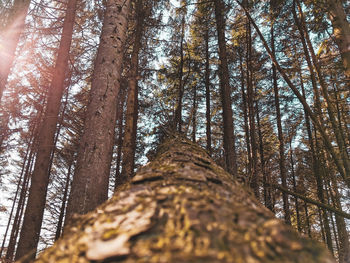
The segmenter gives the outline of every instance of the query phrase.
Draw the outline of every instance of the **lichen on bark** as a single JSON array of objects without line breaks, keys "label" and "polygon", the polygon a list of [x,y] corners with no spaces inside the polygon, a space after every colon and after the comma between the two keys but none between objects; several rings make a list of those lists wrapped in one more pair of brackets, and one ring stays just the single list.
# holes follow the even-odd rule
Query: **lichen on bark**
[{"label": "lichen on bark", "polygon": [[[113,197],[94,211],[83,216],[75,217],[75,221],[65,231],[64,236],[51,247],[39,255],[36,262],[233,262],[334,262],[325,247],[314,241],[301,237],[258,202],[248,190],[233,179],[233,177],[212,161],[207,153],[197,145],[180,136],[174,136],[161,145],[154,160],[139,170],[130,182],[119,187]],[[21,262],[27,262],[24,258]]]}]

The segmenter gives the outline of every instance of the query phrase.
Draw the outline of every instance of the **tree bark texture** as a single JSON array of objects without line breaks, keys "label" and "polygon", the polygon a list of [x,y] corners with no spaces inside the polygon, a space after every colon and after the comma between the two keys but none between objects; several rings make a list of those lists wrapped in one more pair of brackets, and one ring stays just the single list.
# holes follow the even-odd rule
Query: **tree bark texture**
[{"label": "tree bark texture", "polygon": [[329,6],[328,13],[329,13],[329,17],[332,23],[333,29],[333,34],[337,45],[339,49],[343,64],[346,76],[350,79],[350,25],[347,19],[345,11],[341,0],[331,0],[327,1]]},{"label": "tree bark texture", "polygon": [[135,4],[135,18],[134,43],[131,58],[128,86],[128,90],[127,105],[125,123],[125,131],[122,150],[123,154],[123,160],[121,178],[117,182],[125,182],[129,178],[131,178],[134,174],[135,153],[136,149],[137,122],[138,116],[138,79],[139,69],[138,71],[139,63],[139,53],[141,48],[142,42],[142,38],[144,29],[145,11],[145,7],[142,0],[137,0]]},{"label": "tree bark texture", "polygon": [[126,35],[128,18],[130,11],[130,0],[107,0],[101,36],[92,79],[92,84],[90,94],[90,99],[86,115],[84,131],[81,141],[77,158],[77,162],[67,209],[66,223],[73,213],[83,214],[92,210],[107,199],[110,170],[114,140],[116,117],[116,111],[117,99],[120,87],[124,45]]},{"label": "tree bark texture", "polygon": [[69,52],[71,44],[74,23],[76,10],[77,0],[70,0],[67,5],[67,9],[63,25],[63,29],[56,63],[54,71],[55,72],[48,93],[47,104],[42,125],[39,132],[39,137],[38,149],[30,186],[28,200],[25,212],[18,246],[15,258],[17,259],[31,251],[35,252],[39,239],[40,232],[44,211],[46,199],[47,189],[49,181],[49,170],[51,154],[55,146],[54,141],[60,106],[64,88],[64,82],[68,66]]},{"label": "tree bark texture", "polygon": [[[175,136],[167,140],[158,148],[158,152],[154,160],[139,170],[130,182],[121,186],[113,197],[94,211],[85,215],[75,217],[73,223],[65,232],[64,236],[37,258],[36,262],[189,262],[310,262],[328,263],[335,262],[323,246],[311,240],[303,238],[280,220],[276,219],[272,213],[258,202],[253,195],[213,161],[203,149],[183,137]],[[32,262],[23,258],[20,262]]]},{"label": "tree bark texture", "polygon": [[225,19],[224,12],[225,8],[224,4],[222,0],[214,0],[215,12],[215,16],[217,28],[219,51],[219,57],[220,63],[219,67],[220,85],[220,92],[222,105],[223,119],[223,141],[226,167],[229,172],[235,176],[237,176],[237,166],[235,144],[235,139],[233,121],[232,111],[231,96],[231,90],[229,82],[229,76],[227,56],[226,48],[225,29]]},{"label": "tree bark texture", "polygon": [[24,28],[25,24],[25,19],[29,8],[30,0],[15,0],[7,22],[2,36],[4,40],[0,44],[1,47],[0,52],[0,102],[2,97],[12,65],[14,60],[15,54],[16,49],[19,41],[20,36]]}]

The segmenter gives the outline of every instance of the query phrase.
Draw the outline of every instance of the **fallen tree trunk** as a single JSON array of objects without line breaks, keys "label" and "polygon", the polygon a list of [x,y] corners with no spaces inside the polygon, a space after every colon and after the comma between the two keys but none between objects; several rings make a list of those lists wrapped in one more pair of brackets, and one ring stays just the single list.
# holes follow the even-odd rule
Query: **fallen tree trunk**
[{"label": "fallen tree trunk", "polygon": [[[154,160],[139,170],[131,182],[120,187],[112,198],[93,212],[74,218],[70,227],[65,230],[64,236],[51,247],[39,255],[35,262],[237,262],[325,262],[334,262],[324,246],[314,241],[301,237],[257,201],[252,194],[212,161],[206,152],[195,144],[181,137],[174,137],[165,141],[160,147]],[[21,262],[28,262],[24,257]]]}]

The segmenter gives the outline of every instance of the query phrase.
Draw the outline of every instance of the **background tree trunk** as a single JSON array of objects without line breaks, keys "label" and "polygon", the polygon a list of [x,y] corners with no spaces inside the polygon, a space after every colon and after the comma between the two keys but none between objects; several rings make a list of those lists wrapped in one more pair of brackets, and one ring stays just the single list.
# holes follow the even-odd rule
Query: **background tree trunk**
[{"label": "background tree trunk", "polygon": [[128,18],[130,11],[130,1],[118,0],[120,1],[108,0],[106,3],[103,26],[92,79],[92,84],[90,94],[90,99],[86,115],[84,131],[79,148],[76,167],[73,179],[72,186],[67,208],[66,222],[71,218],[73,213],[83,214],[92,210],[107,199],[110,170],[114,140],[116,117],[116,108],[121,79],[121,70],[124,52],[124,44],[126,36]]},{"label": "background tree trunk", "polygon": [[235,145],[235,139],[233,121],[232,111],[231,94],[231,90],[229,82],[229,75],[227,57],[226,47],[225,30],[225,8],[224,4],[222,0],[214,0],[215,10],[215,15],[217,30],[218,37],[220,68],[219,66],[220,86],[220,92],[222,105],[223,119],[223,143],[226,166],[226,168],[229,172],[235,176],[237,176],[237,165]]},{"label": "background tree trunk", "polygon": [[[281,221],[276,219],[270,211],[264,207],[248,192],[226,172],[212,161],[206,151],[183,137],[174,136],[163,143],[158,149],[158,153],[153,161],[141,169],[130,182],[120,187],[114,197],[98,208],[95,212],[75,218],[74,224],[67,229],[63,238],[57,241],[53,247],[40,254],[36,262],[89,262],[93,261],[144,262],[209,262],[303,262],[335,262],[325,248],[313,241],[301,237]],[[28,262],[24,257],[20,262]]]},{"label": "background tree trunk", "polygon": [[64,89],[64,82],[68,66],[69,53],[72,39],[73,28],[75,19],[77,0],[70,0],[67,4],[67,9],[63,25],[62,35],[58,51],[57,60],[54,71],[55,73],[52,80],[48,94],[47,104],[42,125],[39,134],[39,141],[37,154],[29,192],[28,200],[25,212],[18,246],[15,258],[17,259],[28,253],[29,251],[33,251],[35,256],[36,248],[38,243],[44,211],[46,200],[47,189],[49,181],[49,172],[51,155],[55,146],[54,140],[61,101]]}]

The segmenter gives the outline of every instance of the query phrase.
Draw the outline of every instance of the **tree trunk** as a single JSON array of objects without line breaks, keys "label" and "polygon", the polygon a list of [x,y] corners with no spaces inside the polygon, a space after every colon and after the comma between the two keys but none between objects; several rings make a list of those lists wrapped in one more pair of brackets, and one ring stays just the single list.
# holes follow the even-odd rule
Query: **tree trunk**
[{"label": "tree trunk", "polygon": [[0,44],[1,48],[0,53],[0,102],[2,97],[12,65],[15,57],[15,53],[19,40],[21,34],[24,28],[25,24],[25,19],[29,8],[30,0],[15,0],[11,12],[10,10],[9,18],[4,29],[3,40]]},{"label": "tree trunk", "polygon": [[49,181],[48,171],[50,163],[51,154],[55,146],[54,139],[58,117],[64,86],[64,82],[68,65],[69,53],[71,43],[76,10],[77,0],[69,0],[65,18],[63,25],[63,29],[54,74],[48,94],[48,99],[43,122],[39,134],[39,141],[38,150],[30,187],[28,200],[24,216],[23,225],[21,231],[20,238],[15,258],[18,259],[30,251],[34,251],[33,256],[35,255],[36,249],[38,243],[45,205],[46,200],[47,188]]},{"label": "tree trunk", "polygon": [[123,130],[124,110],[124,106],[126,98],[126,85],[121,84],[120,90],[118,96],[117,110],[116,114],[117,126],[117,143],[116,141],[117,149],[116,167],[115,170],[115,180],[114,189],[117,189],[118,186],[122,184],[123,179],[121,176],[120,166],[121,164],[121,159],[123,143]]},{"label": "tree trunk", "polygon": [[350,79],[350,26],[346,16],[347,16],[344,9],[342,0],[331,0],[327,1],[329,9],[328,10],[329,17],[332,23],[333,29],[333,34],[337,45],[339,49],[343,64],[345,72],[346,77]]},{"label": "tree trunk", "polygon": [[[276,117],[278,131],[279,149],[279,162],[280,174],[283,187],[287,188],[287,184],[286,171],[285,162],[284,143],[282,127],[281,118],[280,106],[279,93],[277,81],[277,73],[275,65],[272,65],[273,77],[274,97],[275,99]],[[289,205],[288,195],[284,192],[282,193],[283,201],[283,207],[285,215],[285,221],[287,224],[291,224],[291,219]],[[274,28],[272,23],[271,28],[271,51],[273,55],[275,55],[274,32]]]},{"label": "tree trunk", "polygon": [[235,145],[235,136],[234,131],[232,111],[231,96],[231,90],[229,82],[229,75],[227,57],[226,47],[225,30],[225,9],[224,4],[222,0],[214,0],[215,12],[216,24],[218,37],[219,55],[219,59],[220,63],[219,67],[220,87],[220,92],[222,105],[223,119],[223,140],[225,160],[226,164],[226,168],[231,175],[237,176],[237,165]]},{"label": "tree trunk", "polygon": [[144,29],[145,11],[145,7],[141,0],[137,0],[135,4],[135,19],[136,21],[134,35],[134,43],[131,58],[128,86],[128,90],[127,105],[125,121],[125,131],[122,150],[123,156],[121,179],[117,181],[123,183],[129,178],[131,178],[134,174],[135,153],[136,149],[137,120],[138,118],[138,76],[139,72],[138,68],[139,64],[139,53],[141,48],[142,42],[141,44]]},{"label": "tree trunk", "polygon": [[211,103],[210,88],[210,64],[209,43],[209,24],[208,22],[206,23],[207,27],[205,33],[205,86],[206,106],[206,134],[207,144],[206,148],[210,156],[211,156],[212,152],[211,139],[211,112],[210,107]]},{"label": "tree trunk", "polygon": [[70,160],[66,178],[63,196],[61,205],[60,212],[55,235],[55,241],[58,240],[58,239],[61,235],[62,230],[64,221],[63,222],[65,212],[66,210],[66,204],[68,197],[68,193],[70,182],[71,172],[74,160]]},{"label": "tree trunk", "polygon": [[[37,262],[119,262],[277,262],[335,262],[324,248],[315,242],[301,237],[288,226],[276,218],[236,181],[212,160],[202,148],[183,137],[175,136],[167,140],[158,148],[158,152],[154,160],[140,170],[131,181],[120,187],[118,192],[108,201],[93,212],[76,218],[74,223],[54,245],[39,255]],[[30,262],[24,258],[19,262]]]},{"label": "tree trunk", "polygon": [[175,110],[174,127],[178,127],[177,128],[180,133],[182,130],[182,103],[184,91],[183,71],[184,65],[184,48],[185,26],[185,14],[183,14],[181,24],[181,28],[180,49],[180,59],[178,73],[178,79],[179,83],[178,90],[177,105]]},{"label": "tree trunk", "polygon": [[78,151],[77,162],[70,195],[67,208],[66,222],[72,217],[73,213],[83,214],[92,210],[107,199],[110,170],[113,149],[116,118],[116,111],[117,99],[120,87],[121,75],[121,70],[124,52],[124,44],[126,36],[127,26],[127,22],[130,11],[130,0],[108,0],[106,3],[103,26],[93,74],[90,95],[90,99],[86,115],[84,131]]}]

